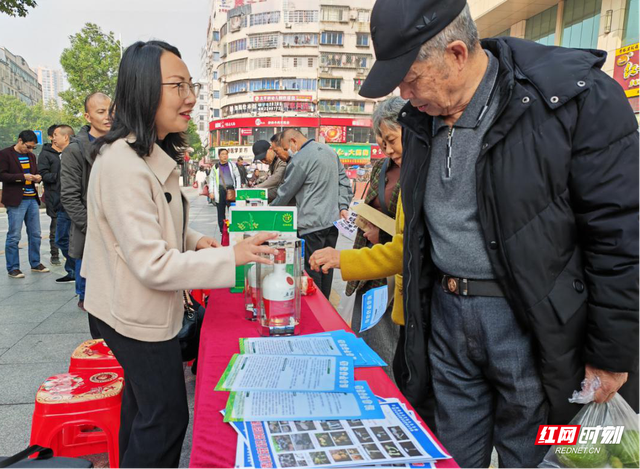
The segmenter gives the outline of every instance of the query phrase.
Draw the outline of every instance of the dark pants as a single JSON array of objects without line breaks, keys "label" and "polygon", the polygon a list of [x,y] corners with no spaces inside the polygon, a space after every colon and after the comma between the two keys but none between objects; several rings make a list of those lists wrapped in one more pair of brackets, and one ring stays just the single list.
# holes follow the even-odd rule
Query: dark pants
[{"label": "dark pants", "polygon": [[221,234],[223,233],[223,229],[224,221],[226,218],[227,199],[226,196],[226,189],[219,187],[219,200],[217,204],[218,220],[219,229]]},{"label": "dark pants", "polygon": [[336,226],[331,227],[300,236],[305,242],[304,254],[305,262],[304,267],[307,273],[313,280],[319,289],[327,299],[330,297],[333,275],[333,268],[326,274],[312,270],[309,264],[309,260],[312,254],[317,250],[329,247],[335,248],[339,233]]},{"label": "dark pants", "polygon": [[[57,213],[56,220],[58,221],[51,223],[57,225],[55,232],[55,243],[62,253],[65,258],[65,263],[64,267],[67,274],[72,277],[75,277],[75,267],[76,261],[69,256],[69,234],[71,223],[71,221],[68,215],[65,211],[62,210]],[[57,252],[55,257],[58,257]],[[53,257],[53,250],[52,255]]]},{"label": "dark pants", "polygon": [[177,337],[164,342],[144,342],[123,336],[99,319],[95,318],[105,341],[124,370],[125,386],[123,390],[119,439],[120,467],[178,467],[181,451],[189,420],[186,391],[180,346]]},{"label": "dark pants", "polygon": [[431,306],[431,335],[428,347],[436,405],[435,413],[439,439],[461,467],[489,467],[493,446],[498,452],[500,467],[537,467],[549,447],[533,445],[540,426],[547,423],[548,406],[537,369],[530,335],[521,328],[506,300],[502,298],[457,296],[447,293],[435,286]]},{"label": "dark pants", "polygon": [[[50,215],[51,222],[50,223],[49,237],[50,249],[50,253],[52,258],[59,258],[59,251],[58,246],[56,242],[57,224],[57,213],[52,216]],[[46,211],[49,212],[49,210]]]}]

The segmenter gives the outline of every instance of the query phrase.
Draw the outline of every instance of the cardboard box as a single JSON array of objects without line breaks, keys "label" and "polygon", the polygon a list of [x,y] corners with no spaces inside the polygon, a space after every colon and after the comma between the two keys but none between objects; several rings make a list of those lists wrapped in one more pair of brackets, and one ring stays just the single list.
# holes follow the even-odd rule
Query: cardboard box
[{"label": "cardboard box", "polygon": [[[393,236],[396,234],[395,224],[395,220],[379,211],[367,204],[363,203],[360,203],[352,205],[351,209],[361,217],[380,229]],[[362,222],[356,219],[356,225],[362,229]]]}]

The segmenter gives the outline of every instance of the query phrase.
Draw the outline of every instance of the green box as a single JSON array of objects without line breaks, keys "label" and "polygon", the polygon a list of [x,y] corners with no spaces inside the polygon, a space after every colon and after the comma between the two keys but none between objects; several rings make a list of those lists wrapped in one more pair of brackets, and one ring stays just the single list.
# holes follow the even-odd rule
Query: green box
[{"label": "green box", "polygon": [[239,201],[253,199],[268,200],[267,189],[261,188],[237,188],[236,191],[236,201]]},{"label": "green box", "polygon": [[[288,237],[297,237],[297,207],[275,207],[265,206],[263,207],[230,207],[230,223],[229,227],[230,245],[232,246],[243,239],[245,233],[254,234],[261,231],[275,232]],[[231,290],[232,293],[238,293],[243,291],[244,287],[244,266],[236,267],[236,285]]]}]

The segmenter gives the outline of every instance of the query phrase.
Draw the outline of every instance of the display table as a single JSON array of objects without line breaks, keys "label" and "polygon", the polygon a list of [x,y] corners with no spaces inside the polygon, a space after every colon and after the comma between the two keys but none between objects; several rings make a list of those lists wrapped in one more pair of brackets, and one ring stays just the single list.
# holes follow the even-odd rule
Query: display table
[{"label": "display table", "polygon": [[[242,294],[232,294],[225,290],[214,290],[210,296],[201,334],[196,385],[192,449],[190,463],[190,467],[219,467],[232,468],[235,464],[237,435],[230,425],[224,422],[220,411],[225,408],[229,393],[213,391],[215,386],[222,375],[232,355],[239,352],[239,337],[258,337],[256,323],[244,319],[244,300]],[[348,326],[322,294],[318,292],[310,297],[303,297],[301,317],[301,334],[307,334],[341,329],[350,331]],[[410,405],[381,368],[357,368],[355,372],[355,380],[367,380],[374,394],[387,398],[397,398]],[[443,468],[458,467],[451,458],[436,465]]]}]

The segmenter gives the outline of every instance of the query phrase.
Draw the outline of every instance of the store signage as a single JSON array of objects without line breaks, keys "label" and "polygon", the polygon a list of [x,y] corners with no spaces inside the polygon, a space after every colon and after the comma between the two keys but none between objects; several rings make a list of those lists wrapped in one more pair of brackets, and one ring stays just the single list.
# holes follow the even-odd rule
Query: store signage
[{"label": "store signage", "polygon": [[247,127],[251,128],[256,127],[318,127],[319,123],[319,119],[314,117],[294,117],[290,118],[284,117],[260,117],[256,118],[248,118],[224,119],[210,122],[210,130]]},{"label": "store signage", "polygon": [[253,102],[230,105],[223,107],[223,114],[224,118],[238,114],[248,114],[257,113],[257,115],[272,114],[281,114],[284,112],[304,112],[311,113],[315,112],[315,104],[308,102],[295,102],[288,101],[284,102]]},{"label": "store signage", "polygon": [[375,144],[376,145],[371,145],[371,157],[372,159],[376,159],[385,158],[386,155],[383,152],[379,145]]},{"label": "store signage", "polygon": [[251,136],[252,134],[252,129],[250,128],[241,128],[240,131],[240,135],[243,136]]},{"label": "store signage", "polygon": [[329,144],[329,146],[335,150],[343,164],[358,165],[365,165],[370,162],[371,152],[371,144],[353,144],[349,145],[339,144]]},{"label": "store signage", "polygon": [[311,102],[314,98],[310,95],[260,95],[253,98],[254,102],[289,102],[287,101],[296,102]]},{"label": "store signage", "polygon": [[615,58],[614,73],[613,78],[624,88],[627,98],[638,97],[640,93],[640,79],[639,50],[639,44],[635,44],[616,50]]},{"label": "store signage", "polygon": [[372,119],[368,118],[358,118],[354,119],[348,118],[321,118],[321,124],[325,126],[329,126],[333,125],[338,126],[364,127],[372,127]]},{"label": "store signage", "polygon": [[346,138],[347,130],[346,126],[321,126],[319,133],[320,137],[323,138],[326,143],[346,143]]}]

